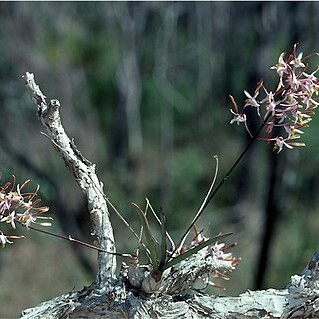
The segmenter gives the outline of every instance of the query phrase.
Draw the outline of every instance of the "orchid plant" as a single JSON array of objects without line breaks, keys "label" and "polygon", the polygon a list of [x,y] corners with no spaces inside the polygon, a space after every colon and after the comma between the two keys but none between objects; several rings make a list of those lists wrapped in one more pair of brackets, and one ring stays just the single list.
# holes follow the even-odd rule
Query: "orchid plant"
[{"label": "orchid plant", "polygon": [[[166,229],[165,215],[163,211],[156,213],[147,198],[145,210],[134,204],[141,221],[141,231],[138,235],[106,196],[106,201],[126,225],[138,240],[139,246],[134,255],[128,254],[111,253],[130,258],[130,263],[121,270],[122,278],[126,278],[131,287],[140,288],[147,293],[160,292],[177,293],[183,288],[203,289],[209,285],[217,286],[210,280],[212,276],[228,279],[224,272],[233,270],[239,264],[239,258],[234,257],[229,251],[235,244],[228,245],[219,241],[231,233],[219,234],[211,238],[196,230],[195,224],[210,202],[221,188],[226,180],[256,140],[261,140],[274,145],[274,150],[278,153],[282,151],[284,147],[288,149],[306,145],[302,142],[298,142],[304,130],[309,124],[318,105],[319,81],[316,76],[319,67],[309,73],[307,69],[306,61],[318,54],[312,54],[304,58],[302,53],[297,54],[297,44],[288,55],[284,53],[280,54],[278,61],[271,69],[276,71],[279,78],[278,85],[274,91],[268,90],[262,81],[259,82],[253,94],[244,91],[246,98],[244,106],[239,108],[233,96],[229,96],[233,105],[230,111],[233,117],[229,123],[243,124],[251,138],[249,143],[223,178],[215,185],[218,173],[218,157],[214,156],[216,163],[215,174],[205,198],[189,226],[176,245]],[[43,216],[49,209],[45,206],[38,206],[40,200],[36,198],[39,188],[32,192],[25,192],[26,186],[30,183],[29,179],[20,186],[13,177],[12,181],[0,188],[0,222],[10,224],[12,228],[16,230],[16,223],[28,228],[71,241],[100,251],[107,252],[97,247],[75,239],[70,236],[59,235],[33,227],[32,223],[42,226],[51,226],[51,217]],[[246,114],[248,108],[253,109],[260,121],[260,127],[256,132],[252,133],[249,127]],[[142,245],[149,259],[149,264],[147,269],[139,264],[139,249]],[[11,239],[20,238],[24,236],[7,235],[0,229],[0,244],[4,245],[12,243]],[[177,272],[178,267],[185,267],[192,258],[196,260],[198,266],[189,270],[185,278],[182,272]],[[155,236],[149,221],[150,213],[155,218],[160,229],[159,240]],[[194,232],[190,245],[184,243],[193,228]],[[163,276],[170,279],[165,284],[161,284]],[[176,285],[177,281],[183,285]]]}]

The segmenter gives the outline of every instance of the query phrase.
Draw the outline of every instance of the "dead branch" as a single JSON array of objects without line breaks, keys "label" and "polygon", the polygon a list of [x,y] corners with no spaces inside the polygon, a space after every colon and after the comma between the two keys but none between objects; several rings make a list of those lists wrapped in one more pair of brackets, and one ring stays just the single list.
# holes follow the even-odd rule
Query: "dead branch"
[{"label": "dead branch", "polygon": [[[38,116],[41,122],[46,129],[49,137],[56,150],[63,159],[67,167],[74,176],[82,191],[86,197],[91,220],[93,225],[93,232],[97,239],[97,245],[104,250],[111,252],[115,252],[114,238],[113,231],[109,218],[109,214],[103,190],[103,184],[99,180],[95,172],[95,165],[88,161],[80,152],[77,148],[73,140],[69,138],[64,129],[61,122],[59,108],[60,110],[60,102],[54,98],[47,104],[46,97],[41,91],[38,85],[34,82],[34,74],[26,72],[23,76],[25,83],[34,104],[37,109]],[[99,252],[98,263],[97,286],[102,289],[110,284],[111,280],[115,278],[116,260],[114,255]]]}]

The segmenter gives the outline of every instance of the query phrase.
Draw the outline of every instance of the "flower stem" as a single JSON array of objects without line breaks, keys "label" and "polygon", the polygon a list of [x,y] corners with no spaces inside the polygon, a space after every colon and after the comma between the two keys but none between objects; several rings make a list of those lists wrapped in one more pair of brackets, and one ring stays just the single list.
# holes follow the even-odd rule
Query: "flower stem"
[{"label": "flower stem", "polygon": [[176,246],[175,250],[170,254],[170,258],[173,256],[177,249],[180,245],[183,242],[193,226],[197,221],[202,214],[205,209],[218,192],[228,178],[243,158],[246,154],[250,148],[257,139],[260,133],[265,126],[271,115],[272,114],[268,114],[259,128],[253,136],[242,152],[234,163],[225,175],[220,181],[210,195],[202,208],[201,213],[196,216],[191,223],[187,229],[184,233],[179,242]]},{"label": "flower stem", "polygon": [[91,244],[72,238],[70,235],[68,236],[58,234],[48,231],[37,228],[29,225],[30,226],[27,226],[23,223],[17,220],[15,221],[27,229],[29,229],[48,235],[62,239],[73,242],[80,245],[102,252],[118,256],[127,257],[131,257],[131,255],[129,254],[124,254],[120,253],[110,252]]}]

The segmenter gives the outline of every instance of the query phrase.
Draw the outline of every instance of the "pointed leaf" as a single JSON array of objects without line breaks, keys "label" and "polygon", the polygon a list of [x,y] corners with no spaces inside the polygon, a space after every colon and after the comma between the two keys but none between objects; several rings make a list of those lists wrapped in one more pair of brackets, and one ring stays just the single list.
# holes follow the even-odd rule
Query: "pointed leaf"
[{"label": "pointed leaf", "polygon": [[159,268],[163,267],[164,263],[165,264],[167,248],[166,235],[166,220],[165,215],[162,209],[161,209],[160,213],[161,229],[161,252]]},{"label": "pointed leaf", "polygon": [[[152,206],[148,198],[146,198],[146,200],[148,207],[150,207],[151,212],[155,218],[156,220],[159,224],[161,227],[161,221],[160,219],[155,212],[155,211]],[[175,244],[168,232],[166,230],[166,236],[170,243],[172,248],[173,248],[174,251],[175,249]]]},{"label": "pointed leaf", "polygon": [[150,256],[152,263],[153,267],[153,271],[158,269],[158,256],[156,248],[156,242],[151,232],[151,230],[147,219],[145,214],[137,204],[133,203],[131,204],[136,208],[141,220],[147,244],[147,248],[148,248],[150,252]]}]

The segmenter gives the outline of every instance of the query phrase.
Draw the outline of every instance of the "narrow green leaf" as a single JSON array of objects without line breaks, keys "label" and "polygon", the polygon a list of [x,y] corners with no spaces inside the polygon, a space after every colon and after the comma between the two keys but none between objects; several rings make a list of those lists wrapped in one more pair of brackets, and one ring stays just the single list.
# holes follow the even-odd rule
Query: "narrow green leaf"
[{"label": "narrow green leaf", "polygon": [[229,236],[233,234],[231,233],[223,233],[225,234],[220,234],[211,238],[200,244],[181,254],[175,257],[162,267],[163,271],[179,263],[192,255],[196,253],[202,249],[222,238],[228,237]]},{"label": "narrow green leaf", "polygon": [[[155,218],[156,220],[159,224],[161,227],[161,221],[159,217],[157,215],[150,202],[148,198],[146,198],[146,202],[151,211],[151,212]],[[173,240],[167,231],[166,232],[166,236],[171,245],[172,249],[175,250],[175,244]]]},{"label": "narrow green leaf", "polygon": [[[149,260],[150,260],[150,253],[148,249],[145,245],[141,240],[140,238],[142,237],[142,231],[143,227],[141,230],[141,234],[139,235],[135,232],[129,223],[122,215],[109,199],[106,196],[105,199],[109,205],[114,211],[121,220],[128,228],[132,233],[138,241],[139,245],[142,245],[146,252],[146,254]],[[105,196],[104,194],[101,195]]]},{"label": "narrow green leaf", "polygon": [[133,203],[132,204],[136,209],[141,220],[141,222],[143,226],[145,236],[147,244],[146,245],[150,252],[150,256],[152,263],[153,267],[153,271],[158,269],[158,264],[159,264],[155,238],[153,236],[147,219],[145,214],[137,204]]},{"label": "narrow green leaf", "polygon": [[166,235],[167,231],[166,230],[166,220],[165,215],[162,209],[160,211],[161,230],[161,252],[159,268],[163,267],[164,263],[165,265],[166,257],[167,248]]}]

